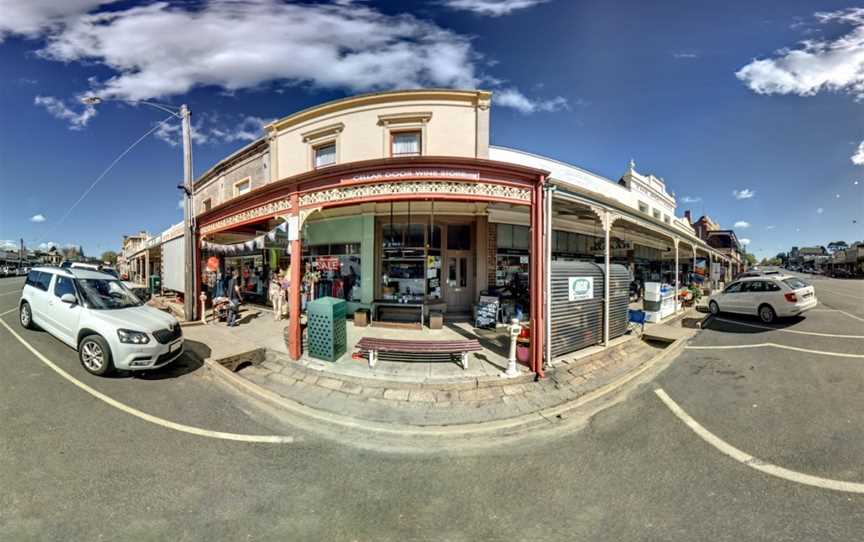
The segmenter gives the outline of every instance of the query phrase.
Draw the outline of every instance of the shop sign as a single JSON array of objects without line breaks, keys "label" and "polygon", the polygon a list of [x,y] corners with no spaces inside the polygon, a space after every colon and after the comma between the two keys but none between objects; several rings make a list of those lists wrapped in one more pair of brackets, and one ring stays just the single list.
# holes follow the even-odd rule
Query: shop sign
[{"label": "shop sign", "polygon": [[714,281],[719,281],[721,276],[721,266],[719,262],[711,262],[711,279]]},{"label": "shop sign", "polygon": [[322,256],[317,258],[317,271],[333,271],[335,272],[340,270],[340,259],[335,256]]},{"label": "shop sign", "polygon": [[593,299],[594,287],[594,277],[568,277],[568,301],[580,301]]},{"label": "shop sign", "polygon": [[420,177],[439,178],[451,178],[473,180],[479,180],[480,176],[478,172],[460,170],[456,170],[433,168],[425,169],[407,169],[376,172],[355,175],[347,179],[347,181],[373,181],[406,178],[416,178]]}]

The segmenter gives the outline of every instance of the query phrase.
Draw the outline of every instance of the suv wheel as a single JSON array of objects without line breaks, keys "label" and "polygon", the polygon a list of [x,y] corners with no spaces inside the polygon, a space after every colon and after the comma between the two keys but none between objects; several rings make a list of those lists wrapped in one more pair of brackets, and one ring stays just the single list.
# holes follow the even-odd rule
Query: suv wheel
[{"label": "suv wheel", "polygon": [[776,319],[776,314],[773,308],[769,305],[762,305],[759,309],[759,317],[763,323],[771,323]]},{"label": "suv wheel", "polygon": [[22,327],[29,329],[33,329],[35,326],[32,319],[32,311],[28,303],[26,301],[21,303],[19,310],[19,321]]},{"label": "suv wheel", "polygon": [[111,354],[109,345],[100,335],[91,335],[82,339],[78,346],[79,358],[84,368],[90,373],[98,376],[102,376],[108,374],[112,368]]},{"label": "suv wheel", "polygon": [[709,309],[711,314],[715,316],[719,315],[720,311],[719,306],[716,302],[712,300],[709,304]]}]

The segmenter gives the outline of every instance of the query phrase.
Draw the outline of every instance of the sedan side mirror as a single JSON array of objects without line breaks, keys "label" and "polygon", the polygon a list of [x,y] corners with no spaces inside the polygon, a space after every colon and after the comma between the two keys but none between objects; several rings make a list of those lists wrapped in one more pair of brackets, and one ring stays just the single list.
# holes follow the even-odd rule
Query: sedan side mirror
[{"label": "sedan side mirror", "polygon": [[74,294],[70,293],[65,293],[60,298],[61,302],[69,304],[77,304],[77,299]]}]

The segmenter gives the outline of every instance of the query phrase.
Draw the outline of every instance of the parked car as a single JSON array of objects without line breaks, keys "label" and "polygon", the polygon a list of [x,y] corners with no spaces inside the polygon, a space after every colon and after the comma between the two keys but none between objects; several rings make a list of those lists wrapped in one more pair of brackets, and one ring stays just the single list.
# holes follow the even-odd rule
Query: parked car
[{"label": "parked car", "polygon": [[765,323],[773,322],[777,318],[787,317],[799,315],[812,308],[818,303],[813,286],[794,276],[776,274],[756,277],[745,277],[732,283],[721,292],[712,296],[709,305],[710,312],[715,315],[723,312],[756,315]]},{"label": "parked car", "polygon": [[172,362],[184,352],[184,342],[180,325],[174,316],[144,304],[115,277],[101,272],[78,268],[63,269],[46,267],[32,269],[28,274],[19,304],[19,322],[25,329],[38,326],[78,351],[81,363],[88,372],[97,375],[104,375],[115,369],[136,371],[160,368]]}]

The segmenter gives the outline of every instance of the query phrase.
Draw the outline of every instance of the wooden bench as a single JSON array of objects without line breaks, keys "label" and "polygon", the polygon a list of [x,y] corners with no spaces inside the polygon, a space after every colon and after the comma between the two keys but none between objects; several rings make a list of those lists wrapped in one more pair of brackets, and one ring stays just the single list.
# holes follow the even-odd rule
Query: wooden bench
[{"label": "wooden bench", "polygon": [[356,348],[362,352],[368,353],[369,367],[374,367],[377,362],[379,352],[417,354],[460,354],[462,369],[468,369],[468,353],[484,350],[477,339],[473,339],[442,341],[413,341],[371,338],[365,337],[358,341]]}]

